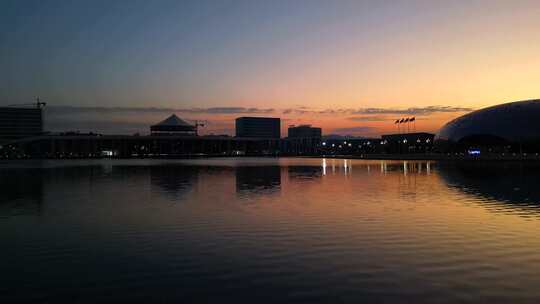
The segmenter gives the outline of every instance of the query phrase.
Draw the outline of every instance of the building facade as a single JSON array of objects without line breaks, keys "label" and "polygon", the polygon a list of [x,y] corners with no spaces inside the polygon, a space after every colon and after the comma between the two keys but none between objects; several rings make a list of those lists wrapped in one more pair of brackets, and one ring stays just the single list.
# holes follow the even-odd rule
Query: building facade
[{"label": "building facade", "polygon": [[380,138],[327,138],[322,141],[321,148],[322,154],[329,155],[360,155],[365,154],[384,153],[384,146]]},{"label": "building facade", "polygon": [[41,108],[5,107],[0,107],[0,143],[19,139],[27,137],[37,136],[43,134],[43,117]]},{"label": "building facade", "polygon": [[304,125],[294,126],[295,125],[288,127],[288,137],[284,141],[284,147],[283,151],[288,154],[298,155],[319,154],[321,147],[322,129],[317,127],[313,127],[310,125]]},{"label": "building facade", "polygon": [[381,136],[381,143],[384,147],[383,149],[386,153],[395,154],[404,154],[427,153],[433,151],[433,146],[435,135],[430,133],[420,132],[414,133],[390,134]]},{"label": "building facade", "polygon": [[310,125],[303,125],[295,126],[293,125],[288,128],[288,137],[291,138],[319,138],[319,140],[322,136],[322,129],[317,127],[313,127]]},{"label": "building facade", "polygon": [[236,156],[247,155],[268,156],[279,155],[280,147],[280,139],[244,138],[236,138],[228,136],[190,136],[182,135],[178,136],[172,135],[167,136],[159,135],[142,136],[120,135],[76,134],[68,134],[64,135],[46,135],[22,139],[0,146],[0,159],[43,158],[61,159],[66,158],[97,158],[106,157],[129,158],[177,158],[208,156]]},{"label": "building facade", "polygon": [[256,138],[279,139],[280,137],[280,118],[256,117],[240,117],[236,119],[235,128],[236,137],[245,138]]}]

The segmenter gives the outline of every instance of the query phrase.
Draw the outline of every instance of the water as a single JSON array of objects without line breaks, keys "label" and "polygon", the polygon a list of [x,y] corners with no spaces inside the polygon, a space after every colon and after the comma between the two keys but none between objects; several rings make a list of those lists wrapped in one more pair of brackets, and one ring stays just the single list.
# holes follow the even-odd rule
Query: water
[{"label": "water", "polygon": [[329,303],[394,302],[412,303],[477,302],[537,303],[540,299],[540,168],[536,165],[515,163],[485,164],[317,159],[242,159],[174,160],[26,161],[0,163],[0,303],[35,302],[66,303],[128,302],[229,303]]}]

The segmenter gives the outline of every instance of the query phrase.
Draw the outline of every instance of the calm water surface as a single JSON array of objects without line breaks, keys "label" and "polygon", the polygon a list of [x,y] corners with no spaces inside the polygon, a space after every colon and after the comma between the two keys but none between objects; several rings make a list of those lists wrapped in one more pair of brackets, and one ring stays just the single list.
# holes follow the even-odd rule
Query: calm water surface
[{"label": "calm water surface", "polygon": [[22,161],[0,163],[0,303],[26,302],[75,303],[119,302],[238,303],[345,303],[396,302],[411,303],[434,302],[539,303],[540,298],[540,169],[536,165],[515,163],[487,164],[316,159],[242,159],[181,160]]}]

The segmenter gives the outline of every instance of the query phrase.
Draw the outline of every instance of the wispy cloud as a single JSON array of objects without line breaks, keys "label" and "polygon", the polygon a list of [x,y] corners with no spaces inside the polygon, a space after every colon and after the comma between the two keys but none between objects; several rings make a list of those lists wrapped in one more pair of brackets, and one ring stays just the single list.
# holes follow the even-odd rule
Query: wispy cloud
[{"label": "wispy cloud", "polygon": [[355,110],[350,114],[388,114],[411,115],[429,115],[435,113],[446,112],[444,113],[453,112],[468,112],[473,110],[472,108],[464,107],[442,106],[427,106],[425,107],[413,107],[405,109],[391,108],[367,108]]},{"label": "wispy cloud", "polygon": [[[298,107],[279,110],[272,108],[242,107],[218,107],[200,108],[196,107],[192,108],[177,108],[139,107],[83,107],[61,106],[50,106],[46,108],[47,112],[53,114],[92,113],[179,113],[208,114],[263,114],[276,113],[280,112],[285,115],[292,114],[328,114],[332,115],[341,114],[362,114],[366,115],[385,114],[412,115],[427,115],[439,112],[467,112],[474,109],[466,107],[440,106],[413,107],[404,109],[396,108],[367,108],[351,109],[347,108],[325,109],[314,109],[302,106]],[[355,120],[362,121],[361,118],[350,119]]]},{"label": "wispy cloud", "polygon": [[[346,121],[364,123],[383,121],[392,121],[398,117],[409,116],[417,116],[417,120],[428,119],[432,114],[442,112],[467,112],[474,109],[463,107],[441,106],[414,107],[405,109],[395,108],[362,108],[358,109],[340,108],[319,109],[300,106],[283,109],[247,107],[171,108],[147,107],[88,107],[50,106],[45,108],[45,117],[46,129],[50,131],[59,131],[78,130],[82,132],[91,131],[105,134],[134,133],[148,133],[149,126],[162,120],[172,113],[176,113],[183,118],[192,122],[196,119],[202,119],[207,121],[206,127],[202,129],[202,133],[223,133],[234,134],[234,117],[245,115],[264,115],[281,116],[283,126],[290,123],[310,123],[318,124],[326,119],[341,120],[343,124],[336,125],[340,127],[347,125]],[[332,130],[340,134],[370,135],[380,131],[367,126],[347,127]]]},{"label": "wispy cloud", "polygon": [[360,121],[364,122],[369,121],[388,121],[393,120],[393,118],[386,116],[354,116],[352,117],[348,117],[347,119],[351,121]]},{"label": "wispy cloud", "polygon": [[94,119],[46,119],[45,127],[47,131],[60,132],[69,131],[92,132],[107,134],[126,134],[143,133],[147,132],[149,125],[143,122],[113,121],[115,120],[97,119]]},{"label": "wispy cloud", "polygon": [[283,114],[298,114],[296,115],[309,114],[334,115],[349,115],[353,114],[374,115],[378,114],[407,115],[428,115],[436,113],[463,112],[468,112],[473,110],[472,108],[464,107],[445,106],[433,105],[434,106],[402,108],[363,108],[353,109],[347,108],[325,109],[311,109],[303,107],[289,108],[282,111]]},{"label": "wispy cloud", "polygon": [[261,114],[274,113],[273,109],[234,107],[194,108],[160,108],[148,107],[144,108],[134,107],[81,107],[59,106],[45,107],[45,128],[49,131],[69,131],[96,132],[106,134],[119,134],[148,133],[150,125],[154,124],[162,120],[172,113],[183,113],[187,116],[185,120],[193,122],[193,118],[189,119],[191,115],[204,114],[203,118],[206,124],[202,131],[203,133],[226,134],[234,134],[234,120],[226,119],[219,119],[214,115],[225,114]]},{"label": "wispy cloud", "polygon": [[260,113],[262,114],[275,112],[275,109],[269,108],[258,108],[250,107],[252,108],[240,107],[221,107],[199,108],[168,108],[146,107],[83,107],[61,106],[50,106],[45,109],[49,114],[64,114],[87,113],[192,113],[196,114],[200,113],[215,114],[255,114]]},{"label": "wispy cloud", "polygon": [[219,114],[240,114],[245,113],[249,114],[262,113],[271,113],[275,111],[274,109],[270,108],[265,109],[257,108],[232,107],[215,107],[211,108],[202,108],[188,109],[184,109],[178,112],[204,113]]},{"label": "wispy cloud", "polygon": [[282,110],[282,114],[296,114],[300,115],[308,113],[316,113],[316,111],[308,109],[309,108],[303,107],[300,107],[296,108],[290,108]]}]

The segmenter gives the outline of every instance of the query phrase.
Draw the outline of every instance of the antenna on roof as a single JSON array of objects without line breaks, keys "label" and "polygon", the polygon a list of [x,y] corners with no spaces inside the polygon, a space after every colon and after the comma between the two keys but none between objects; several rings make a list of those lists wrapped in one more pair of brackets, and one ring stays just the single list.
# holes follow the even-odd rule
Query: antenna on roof
[{"label": "antenna on roof", "polygon": [[46,106],[46,102],[42,102],[39,97],[36,97],[36,104],[37,108],[41,108],[42,106]]},{"label": "antenna on roof", "polygon": [[24,106],[36,106],[37,108],[41,108],[45,106],[46,106],[46,102],[42,102],[40,98],[38,97],[36,97],[36,102],[34,103],[16,104],[12,104],[7,106],[9,107]]}]

